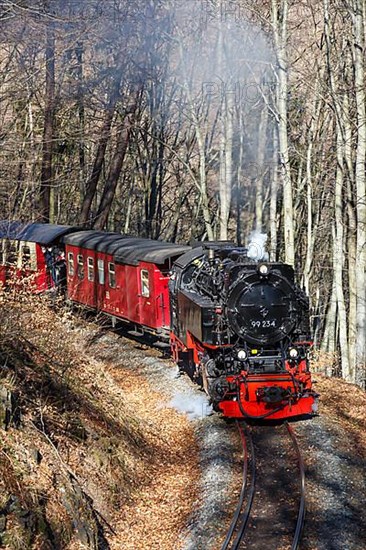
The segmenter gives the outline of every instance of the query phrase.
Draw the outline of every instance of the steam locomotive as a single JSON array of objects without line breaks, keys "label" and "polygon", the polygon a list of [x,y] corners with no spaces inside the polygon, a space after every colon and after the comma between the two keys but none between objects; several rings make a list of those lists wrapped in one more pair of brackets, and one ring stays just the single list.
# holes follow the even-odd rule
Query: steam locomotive
[{"label": "steam locomotive", "polygon": [[294,283],[294,270],[287,264],[249,261],[247,251],[227,243],[206,243],[182,255],[175,263],[170,287],[171,293],[171,322],[172,328],[171,343],[173,356],[180,368],[200,383],[211,398],[214,407],[228,417],[243,417],[247,419],[278,419],[314,413],[316,409],[316,394],[312,391],[311,376],[309,370],[308,352],[311,345],[309,325],[309,305],[307,295]]},{"label": "steam locomotive", "polygon": [[[201,385],[210,397],[214,407],[226,417],[274,420],[316,413],[316,395],[312,390],[308,355],[311,344],[309,326],[309,306],[307,297],[295,283],[293,269],[286,264],[255,261],[248,256],[248,251],[229,242],[205,243],[193,247],[67,226],[3,221],[0,225],[0,283],[6,285],[9,279],[29,277],[34,292],[41,292],[63,286],[69,300],[110,316],[113,323],[119,320],[127,322],[140,334],[149,333],[170,342],[173,357],[179,368]],[[53,274],[65,272],[65,280],[60,282]],[[59,268],[64,261],[64,270]]]}]

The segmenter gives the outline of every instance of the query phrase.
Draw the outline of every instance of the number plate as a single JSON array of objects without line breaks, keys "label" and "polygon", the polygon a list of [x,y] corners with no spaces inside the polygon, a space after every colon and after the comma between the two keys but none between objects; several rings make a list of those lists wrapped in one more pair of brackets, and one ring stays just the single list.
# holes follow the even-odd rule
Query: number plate
[{"label": "number plate", "polygon": [[256,321],[252,320],[251,322],[251,326],[254,328],[267,328],[274,327],[274,329],[277,325],[277,321],[274,319],[266,319],[268,320],[264,320],[260,321],[261,320]]}]

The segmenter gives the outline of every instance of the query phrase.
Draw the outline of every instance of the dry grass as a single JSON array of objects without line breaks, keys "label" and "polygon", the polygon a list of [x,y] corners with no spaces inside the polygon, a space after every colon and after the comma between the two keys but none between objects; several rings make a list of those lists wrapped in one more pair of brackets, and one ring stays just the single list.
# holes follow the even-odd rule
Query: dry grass
[{"label": "dry grass", "polygon": [[[161,408],[162,396],[152,390],[144,379],[111,363],[88,357],[88,327],[82,320],[75,320],[64,310],[51,309],[47,300],[29,296],[25,293],[0,291],[0,324],[1,328],[0,361],[2,366],[0,384],[15,392],[21,415],[20,426],[2,433],[0,445],[0,511],[6,518],[6,529],[0,535],[5,548],[63,548],[71,550],[81,547],[141,548],[176,548],[179,534],[191,511],[193,502],[197,497],[197,477],[196,446],[191,427],[186,419],[174,411]],[[148,541],[142,542],[143,533],[149,533]]]}]

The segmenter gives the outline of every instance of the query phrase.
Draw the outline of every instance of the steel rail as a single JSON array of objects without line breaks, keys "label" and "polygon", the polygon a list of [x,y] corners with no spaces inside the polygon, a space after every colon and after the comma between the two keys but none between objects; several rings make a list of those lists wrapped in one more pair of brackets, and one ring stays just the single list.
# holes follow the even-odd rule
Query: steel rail
[{"label": "steel rail", "polygon": [[291,550],[297,550],[299,546],[304,525],[306,508],[305,481],[305,468],[303,460],[294,430],[292,428],[287,422],[285,422],[288,432],[292,440],[297,455],[299,467],[300,475],[300,502],[296,526],[295,532],[291,548]]},{"label": "steel rail", "polygon": [[[243,478],[242,485],[237,506],[231,522],[224,542],[220,550],[226,550],[228,549],[235,531],[239,524],[237,535],[231,547],[232,550],[237,550],[243,538],[248,522],[254,497],[255,487],[255,476],[256,472],[255,467],[255,453],[252,438],[249,432],[246,433],[239,421],[236,422],[241,439],[243,448]],[[247,486],[248,474],[248,455],[247,438],[249,442],[251,455],[251,481],[247,503],[243,513],[242,510]]]}]

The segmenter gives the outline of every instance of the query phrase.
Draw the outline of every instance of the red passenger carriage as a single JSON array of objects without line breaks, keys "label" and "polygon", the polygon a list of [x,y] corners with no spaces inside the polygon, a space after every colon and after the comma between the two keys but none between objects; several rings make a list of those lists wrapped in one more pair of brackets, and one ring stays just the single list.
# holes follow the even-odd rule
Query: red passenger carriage
[{"label": "red passenger carriage", "polygon": [[171,266],[175,259],[189,249],[189,247],[164,242],[126,236],[119,234],[91,230],[77,232],[64,237],[67,266],[67,280],[68,298],[73,301],[103,312],[117,319],[121,319],[137,325],[144,331],[169,336],[170,316],[168,284]]}]

